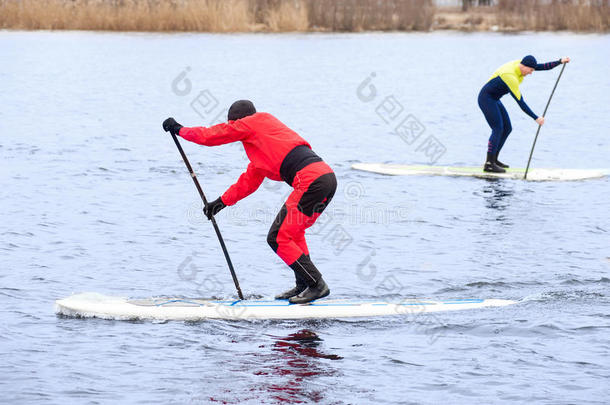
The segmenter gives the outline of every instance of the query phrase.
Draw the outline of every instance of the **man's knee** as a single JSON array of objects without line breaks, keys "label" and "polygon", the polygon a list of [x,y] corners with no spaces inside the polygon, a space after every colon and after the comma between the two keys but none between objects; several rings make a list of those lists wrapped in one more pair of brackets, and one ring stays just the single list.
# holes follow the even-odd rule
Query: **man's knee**
[{"label": "man's knee", "polygon": [[267,242],[276,253],[280,245],[284,245],[291,242],[294,238],[294,237],[291,231],[285,227],[280,227],[282,228],[276,229],[272,228],[269,232],[267,236]]},{"label": "man's knee", "polygon": [[492,128],[494,133],[501,136],[504,132],[505,127],[504,127],[503,123],[499,123]]},{"label": "man's knee", "polygon": [[287,207],[285,203],[281,209],[270,228],[267,237],[267,242],[272,249],[277,253],[278,245],[278,235],[282,226],[283,226],[286,218],[287,212]]}]

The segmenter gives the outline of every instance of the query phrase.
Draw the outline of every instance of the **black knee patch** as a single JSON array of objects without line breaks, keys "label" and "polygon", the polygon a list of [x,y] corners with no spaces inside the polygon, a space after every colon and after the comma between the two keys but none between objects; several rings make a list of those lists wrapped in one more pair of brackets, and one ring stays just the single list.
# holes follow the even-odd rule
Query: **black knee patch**
[{"label": "black knee patch", "polygon": [[337,183],[335,174],[331,172],[321,176],[311,183],[307,190],[301,198],[298,204],[298,210],[307,216],[311,216],[315,213],[322,213],[328,205],[334,196],[337,187]]},{"label": "black knee patch", "polygon": [[277,252],[278,246],[279,246],[276,240],[277,236],[277,233],[273,234],[270,231],[267,236],[267,242],[274,252]]},{"label": "black knee patch", "polygon": [[287,208],[285,204],[284,204],[274,220],[272,225],[269,230],[267,237],[267,242],[274,252],[277,252],[278,247],[277,238],[280,228],[284,220],[287,215]]}]

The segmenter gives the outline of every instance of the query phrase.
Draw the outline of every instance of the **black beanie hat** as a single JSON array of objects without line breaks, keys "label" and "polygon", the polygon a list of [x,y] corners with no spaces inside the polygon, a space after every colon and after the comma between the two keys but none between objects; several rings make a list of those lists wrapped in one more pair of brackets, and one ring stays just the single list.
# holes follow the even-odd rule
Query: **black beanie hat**
[{"label": "black beanie hat", "polygon": [[521,64],[528,67],[533,68],[535,69],[537,65],[537,62],[534,56],[530,55],[527,55],[521,60]]},{"label": "black beanie hat", "polygon": [[257,112],[252,102],[248,100],[239,100],[234,102],[229,109],[228,114],[228,120],[231,121],[237,120],[254,114]]}]

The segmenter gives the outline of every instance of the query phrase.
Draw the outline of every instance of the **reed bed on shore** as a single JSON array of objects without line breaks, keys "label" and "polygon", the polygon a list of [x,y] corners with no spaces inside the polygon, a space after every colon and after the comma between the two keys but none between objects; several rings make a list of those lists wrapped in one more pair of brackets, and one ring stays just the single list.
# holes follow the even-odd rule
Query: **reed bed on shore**
[{"label": "reed bed on shore", "polygon": [[503,29],[510,30],[560,31],[560,30],[602,32],[610,31],[610,0],[530,0],[499,0],[495,10],[498,25]]},{"label": "reed bed on shore", "polygon": [[427,30],[433,24],[434,8],[431,0],[216,0],[48,0],[44,1],[28,0],[0,0],[0,27],[9,29],[102,30],[131,31],[191,31],[214,32],[245,32],[266,31],[273,32],[296,31],[353,31],[376,30]]},{"label": "reed bed on shore", "polygon": [[21,29],[147,31],[251,32],[288,32],[327,31],[334,32],[383,31],[426,31],[434,29],[453,29],[471,31],[492,29],[506,31],[557,31],[561,30],[606,32],[610,30],[610,0],[498,0],[497,5],[473,7],[464,12],[457,8],[435,8],[433,0],[44,0],[0,0],[0,29]]}]

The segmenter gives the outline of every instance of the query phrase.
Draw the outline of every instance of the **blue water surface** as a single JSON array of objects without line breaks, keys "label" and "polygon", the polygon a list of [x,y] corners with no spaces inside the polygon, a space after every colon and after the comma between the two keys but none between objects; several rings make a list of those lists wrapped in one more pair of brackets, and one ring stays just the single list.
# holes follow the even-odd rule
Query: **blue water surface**
[{"label": "blue water surface", "polygon": [[[481,403],[602,404],[610,398],[610,233],[608,178],[573,182],[533,182],[440,177],[390,177],[350,170],[359,161],[415,164],[482,165],[489,131],[476,103],[477,91],[500,64],[532,52],[541,61],[572,57],[555,94],[532,161],[532,167],[607,168],[610,149],[609,35],[452,33],[414,34],[150,34],[4,31],[0,33],[0,176],[2,185],[0,219],[0,401],[4,403],[387,403],[392,404]],[[140,322],[56,317],[54,300],[85,291],[132,297],[168,295],[234,299],[235,289],[211,225],[202,217],[201,202],[172,141],[161,129],[161,121],[170,115],[186,126],[207,125],[223,118],[232,100],[251,98],[260,110],[271,112],[307,139],[336,172],[340,186],[330,207],[308,234],[310,250],[336,298],[396,300],[403,298],[449,299],[496,298],[519,300],[516,306],[415,316],[357,320],[278,321]],[[268,298],[292,285],[291,273],[266,244],[266,232],[290,189],[287,185],[265,181],[259,191],[217,217],[246,297]],[[217,198],[248,165],[241,146],[207,148],[182,142],[208,197]],[[514,127],[501,159],[515,167],[525,167],[536,126],[508,96],[504,101]],[[540,115],[560,69],[528,76],[521,87],[529,106]],[[404,123],[412,125],[408,132],[395,131]]]}]

